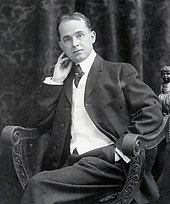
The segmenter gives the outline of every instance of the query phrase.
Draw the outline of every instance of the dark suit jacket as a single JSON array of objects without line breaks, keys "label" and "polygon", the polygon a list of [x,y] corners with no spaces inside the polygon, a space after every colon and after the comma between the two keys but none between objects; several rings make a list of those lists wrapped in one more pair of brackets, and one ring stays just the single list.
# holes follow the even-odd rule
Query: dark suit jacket
[{"label": "dark suit jacket", "polygon": [[[85,91],[84,106],[91,119],[99,130],[116,143],[116,146],[121,150],[123,136],[127,133],[135,133],[144,135],[153,131],[159,127],[162,121],[161,107],[158,98],[148,86],[138,79],[138,74],[132,65],[125,63],[115,63],[106,61],[97,55],[88,76]],[[71,71],[65,81],[63,86],[57,86],[42,84],[35,97],[35,103],[36,123],[38,128],[43,132],[44,132],[50,129],[52,134],[51,145],[51,151],[50,156],[54,158],[58,158],[55,164],[55,168],[59,167],[63,158],[67,156],[65,152],[69,153],[69,144],[71,136],[70,134],[71,116],[72,90],[72,83],[74,76],[73,71]],[[147,184],[144,189],[147,190],[147,186],[151,185],[145,195],[140,194],[143,200],[151,199],[154,197],[158,196],[158,191],[151,174],[150,171],[153,164],[149,163],[149,166],[147,176]]]}]

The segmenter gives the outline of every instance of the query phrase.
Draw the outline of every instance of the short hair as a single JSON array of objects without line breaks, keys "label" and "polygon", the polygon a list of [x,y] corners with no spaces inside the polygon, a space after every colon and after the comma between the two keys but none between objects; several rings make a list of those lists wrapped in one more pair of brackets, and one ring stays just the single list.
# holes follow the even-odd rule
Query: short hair
[{"label": "short hair", "polygon": [[75,12],[70,14],[65,14],[58,17],[57,22],[57,31],[58,37],[60,40],[60,36],[59,27],[61,23],[61,22],[65,21],[74,20],[84,20],[85,23],[87,27],[91,32],[92,28],[92,27],[89,19],[83,14],[79,12]]}]

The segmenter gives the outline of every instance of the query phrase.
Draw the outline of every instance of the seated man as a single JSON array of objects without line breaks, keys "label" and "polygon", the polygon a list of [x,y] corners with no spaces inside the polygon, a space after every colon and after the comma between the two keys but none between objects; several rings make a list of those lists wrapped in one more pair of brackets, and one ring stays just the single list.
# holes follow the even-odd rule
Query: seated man
[{"label": "seated man", "polygon": [[[127,133],[140,134],[144,135],[153,131],[159,127],[162,121],[161,107],[158,98],[148,86],[139,79],[136,71],[132,65],[125,63],[115,63],[106,61],[99,56],[94,50],[93,45],[96,39],[96,34],[91,28],[89,20],[81,13],[76,12],[70,15],[65,15],[59,18],[57,27],[59,38],[59,45],[63,52],[59,57],[54,69],[52,77],[47,77],[42,84],[39,90],[35,95],[34,108],[35,117],[36,121],[34,126],[38,127],[42,133],[51,130],[51,141],[48,147],[48,160],[50,164],[50,171],[43,171],[34,176],[28,184],[26,190],[22,199],[21,204],[29,204],[33,203],[40,204],[93,203],[108,193],[120,192],[126,180],[130,158],[122,153],[122,142],[123,136]],[[136,197],[142,204],[151,199],[158,198],[159,194],[157,186],[151,173],[151,169],[156,155],[156,148],[148,154],[147,162],[148,162],[143,183],[140,188],[145,188],[144,192],[139,191]]]}]

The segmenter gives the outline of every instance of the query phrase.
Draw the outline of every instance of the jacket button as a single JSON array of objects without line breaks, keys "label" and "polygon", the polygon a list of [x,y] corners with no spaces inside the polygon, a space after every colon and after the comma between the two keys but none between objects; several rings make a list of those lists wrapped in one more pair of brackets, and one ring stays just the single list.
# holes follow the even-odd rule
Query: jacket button
[{"label": "jacket button", "polygon": [[63,128],[64,128],[65,124],[64,126],[64,123],[61,123],[60,127]]},{"label": "jacket button", "polygon": [[57,166],[57,165],[54,161],[53,163],[53,167],[56,168]]}]

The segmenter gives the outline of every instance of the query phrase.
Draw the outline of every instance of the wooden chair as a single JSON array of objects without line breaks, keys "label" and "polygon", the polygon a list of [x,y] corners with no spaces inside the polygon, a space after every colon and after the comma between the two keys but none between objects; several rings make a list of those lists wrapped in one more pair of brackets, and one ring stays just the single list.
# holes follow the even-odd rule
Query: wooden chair
[{"label": "wooden chair", "polygon": [[[154,132],[143,137],[139,135],[133,134],[128,134],[124,136],[123,143],[123,153],[124,153],[131,158],[129,171],[127,179],[122,191],[115,194],[111,194],[100,199],[97,203],[118,204],[130,204],[133,200],[138,190],[143,177],[143,173],[145,168],[145,152],[148,150],[158,146],[158,158],[160,160],[159,156],[163,151],[166,159],[161,164],[161,168],[160,172],[154,175],[158,182],[166,170],[167,172],[166,166],[168,162],[169,158],[169,151],[166,151],[167,147],[169,147],[170,135],[170,130],[169,101],[167,103],[167,97],[169,100],[170,87],[166,84],[170,82],[165,80],[164,81],[161,90],[160,98],[164,107],[163,108],[164,119],[161,126]],[[2,132],[2,139],[3,143],[11,147],[14,166],[17,175],[23,189],[25,189],[26,185],[31,177],[41,171],[41,162],[45,151],[47,147],[49,135],[48,133],[40,136],[37,129],[24,128],[19,126],[5,126]],[[164,69],[162,69],[163,74]]]}]

